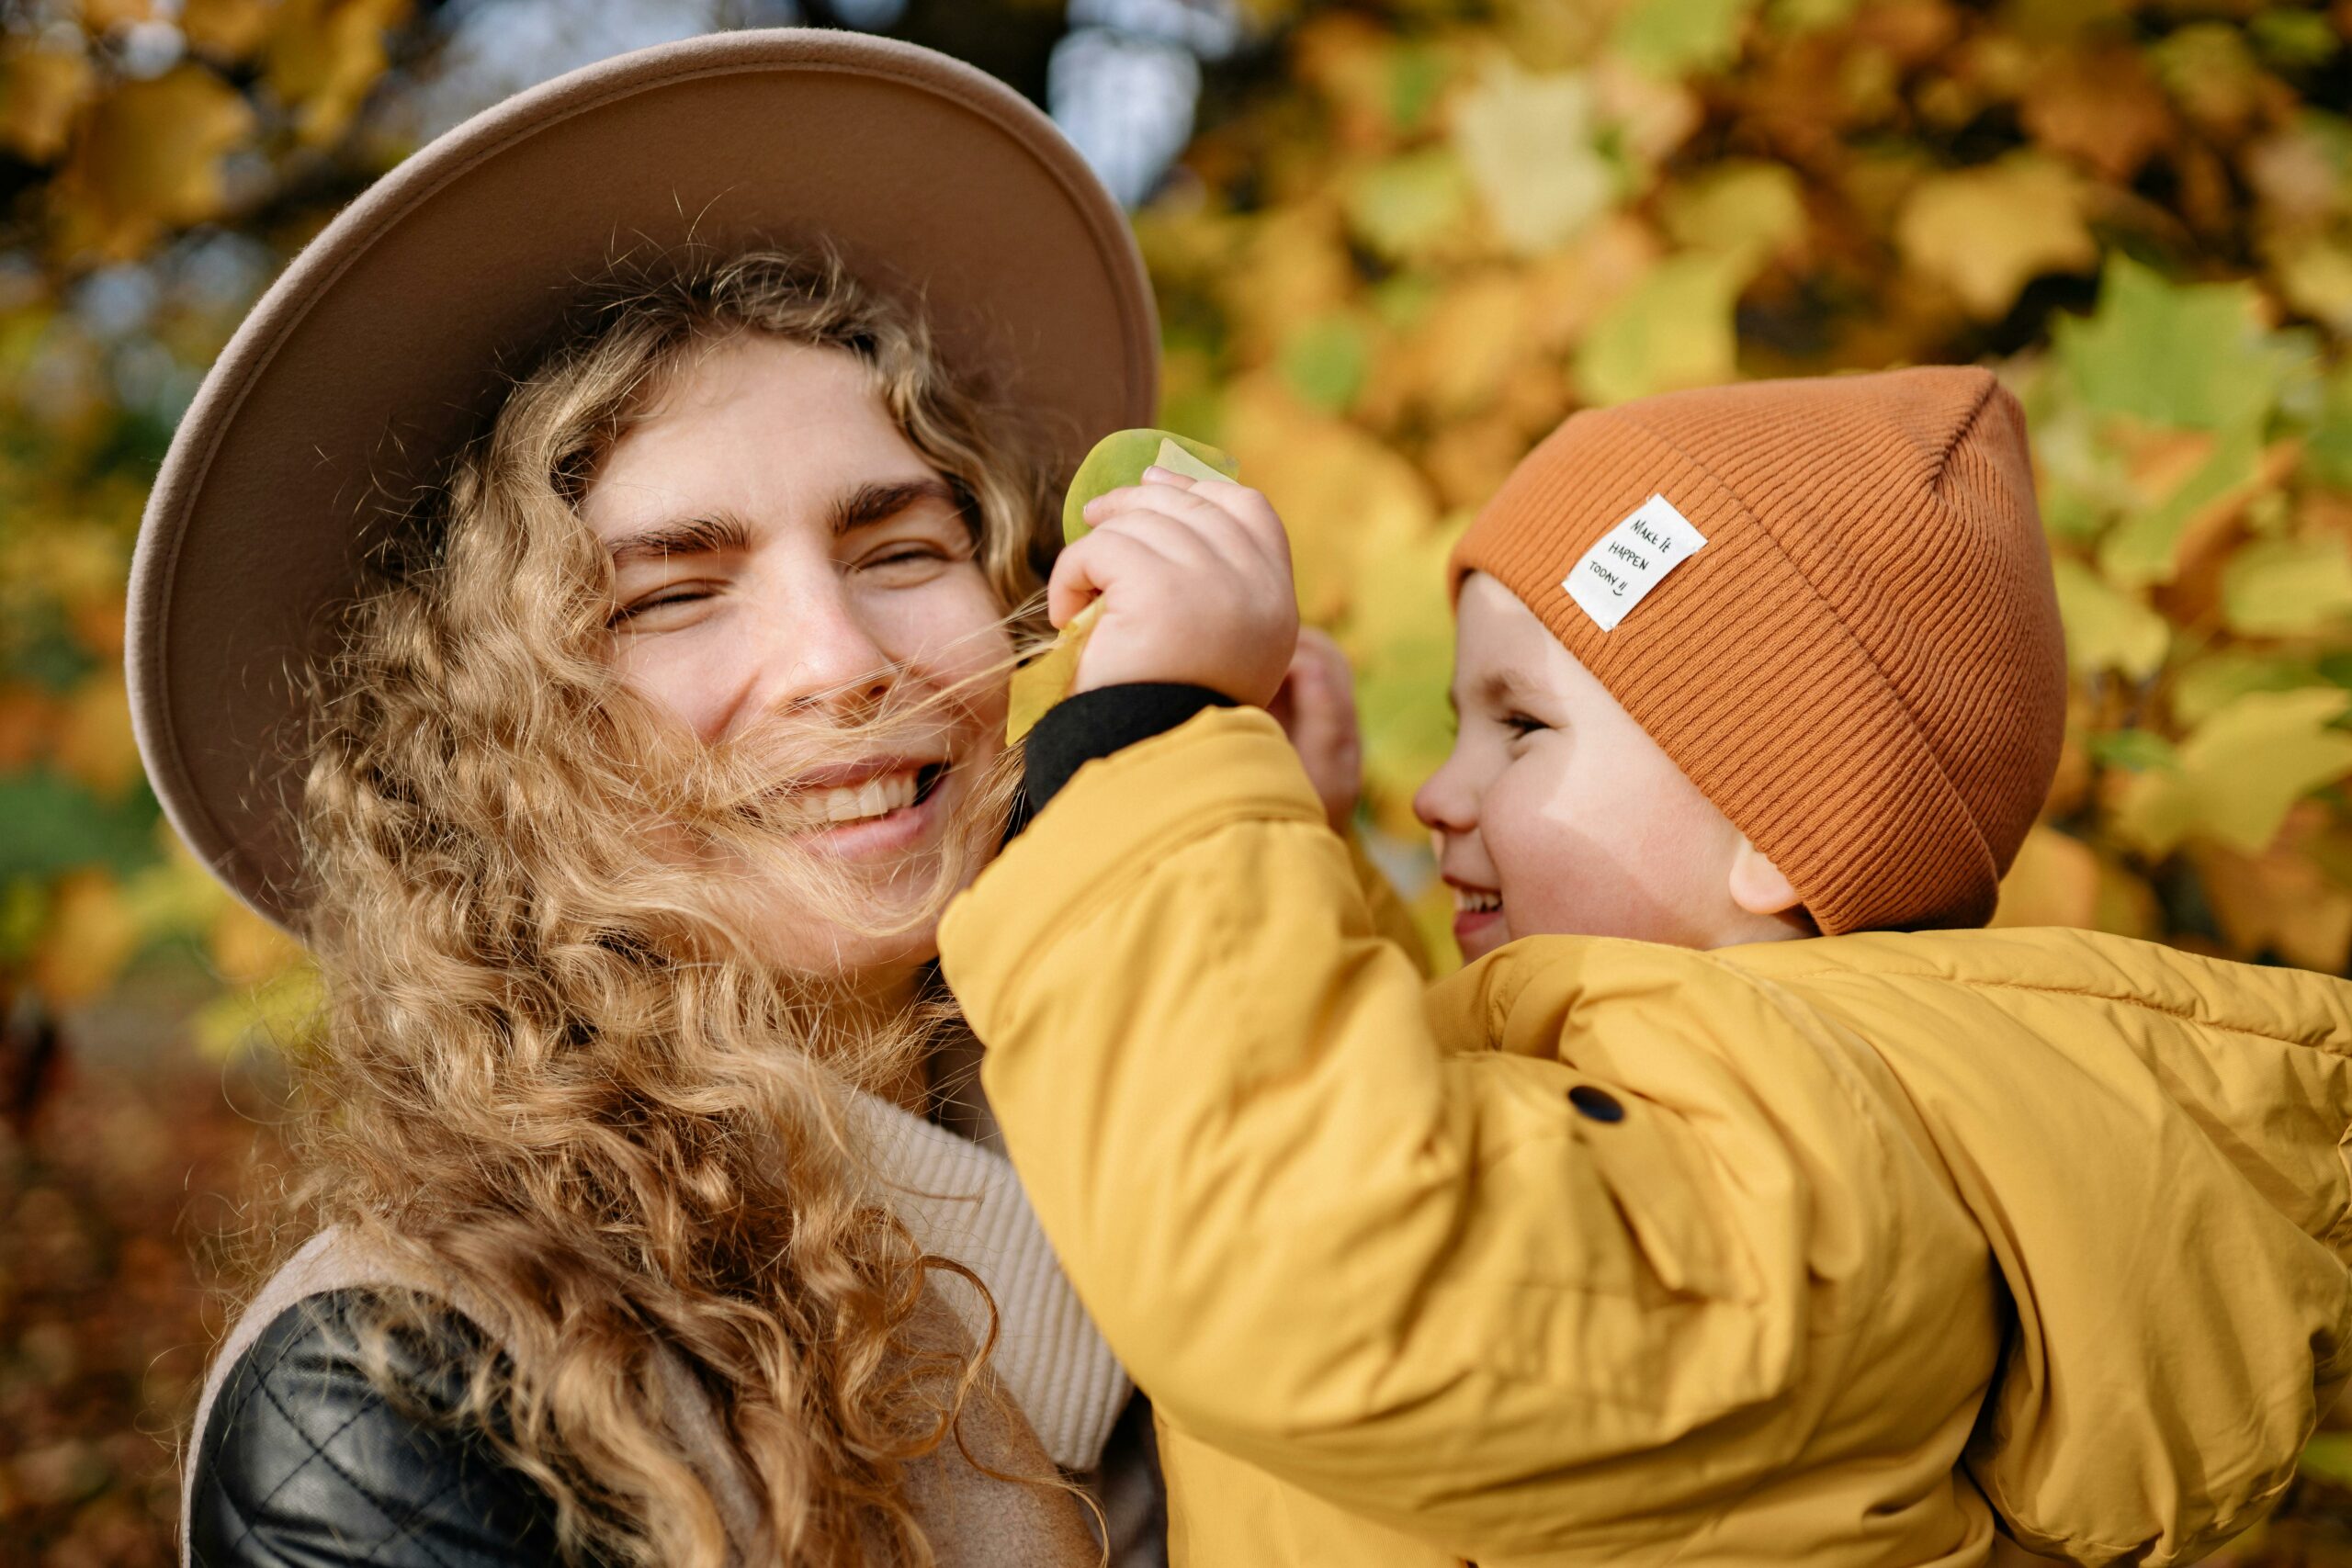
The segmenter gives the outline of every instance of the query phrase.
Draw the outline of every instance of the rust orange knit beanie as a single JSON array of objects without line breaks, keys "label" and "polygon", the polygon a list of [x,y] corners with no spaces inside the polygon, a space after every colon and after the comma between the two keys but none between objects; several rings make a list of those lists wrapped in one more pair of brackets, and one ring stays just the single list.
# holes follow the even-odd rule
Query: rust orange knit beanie
[{"label": "rust orange knit beanie", "polygon": [[1572,416],[1523,461],[1455,548],[1449,580],[1485,570],[1532,610],[1723,813],[1782,869],[1825,932],[1981,925],[2049,787],[2062,739],[2065,691],[2063,637],[2018,405],[1985,369],[1930,367],[1677,392]]}]

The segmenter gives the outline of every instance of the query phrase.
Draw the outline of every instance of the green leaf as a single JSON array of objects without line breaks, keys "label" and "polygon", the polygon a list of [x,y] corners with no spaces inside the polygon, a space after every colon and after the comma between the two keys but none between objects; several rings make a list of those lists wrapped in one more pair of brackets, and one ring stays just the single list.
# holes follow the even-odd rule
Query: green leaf
[{"label": "green leaf", "polygon": [[2193,833],[2252,854],[2267,850],[2290,807],[2303,796],[2352,773],[2352,736],[2334,727],[2352,704],[2352,692],[2327,688],[2248,694],[2216,712],[2178,747],[2178,770],[2154,770],[2136,774],[2120,802],[2114,825],[2119,835],[2150,855],[2165,855]]},{"label": "green leaf", "polygon": [[1722,68],[1736,58],[1745,24],[1756,6],[1756,0],[1637,0],[1621,15],[1610,39],[1611,48],[1620,58],[1652,75],[1670,79]]},{"label": "green leaf", "polygon": [[2177,671],[2170,683],[2169,705],[2174,723],[2185,729],[2193,729],[2223,706],[2250,693],[2302,690],[2329,683],[2329,676],[2312,661],[2256,653],[2235,648],[2208,652]]},{"label": "green leaf", "polygon": [[1281,354],[1281,367],[1291,388],[1308,404],[1328,412],[1340,412],[1351,404],[1363,386],[1372,353],[1365,333],[1354,320],[1343,315],[1331,315],[1306,323],[1285,341]]},{"label": "green leaf", "polygon": [[0,778],[0,879],[50,875],[83,866],[100,865],[125,876],[156,860],[155,823],[160,814],[152,794],[141,787],[119,803],[103,801],[62,774],[42,768]]},{"label": "green leaf", "polygon": [[2352,614],[2352,564],[2340,539],[2324,536],[2301,539],[2258,539],[2240,547],[2225,567],[2221,583],[2224,619],[2233,630],[2249,636],[2289,637],[2321,632]]},{"label": "green leaf", "polygon": [[2112,581],[2133,585],[2170,581],[2177,567],[2178,547],[2188,522],[2199,510],[2258,479],[2263,447],[2259,421],[2250,418],[2223,432],[2206,459],[2162,502],[2129,514],[2101,540],[2099,567]]},{"label": "green leaf", "polygon": [[2154,769],[2177,770],[2180,764],[2175,749],[2163,736],[2133,728],[2094,735],[2088,742],[2089,750],[2098,763],[2130,773],[2141,773]]},{"label": "green leaf", "polygon": [[2088,318],[2062,318],[2055,326],[2058,356],[2084,400],[2097,410],[2175,426],[2217,430],[2259,423],[2273,406],[2296,355],[2262,330],[2259,290],[2252,282],[2177,286],[2126,257],[2115,254],[2107,265],[2097,311]]},{"label": "green leaf", "polygon": [[1601,317],[1577,349],[1576,375],[1588,401],[1598,404],[1615,403],[1656,392],[1725,380],[1734,373],[1736,358],[1733,310],[1746,274],[1738,255],[1683,254],[1664,262]]},{"label": "green leaf", "polygon": [[1436,147],[1393,159],[1364,171],[1349,188],[1344,201],[1351,227],[1370,247],[1391,260],[1408,260],[1421,250],[1458,232],[1468,208],[1470,185],[1460,162],[1449,148]]},{"label": "green leaf", "polygon": [[2146,677],[2161,665],[2170,643],[2170,626],[2154,609],[2116,588],[2077,560],[2064,556],[2053,558],[2052,566],[2070,667],[2085,674],[2113,669],[2135,679]]}]

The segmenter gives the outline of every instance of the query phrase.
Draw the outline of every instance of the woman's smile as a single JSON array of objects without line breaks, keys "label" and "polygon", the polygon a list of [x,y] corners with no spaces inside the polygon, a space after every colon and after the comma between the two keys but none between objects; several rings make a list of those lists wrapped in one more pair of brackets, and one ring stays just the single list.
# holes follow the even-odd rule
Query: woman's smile
[{"label": "woman's smile", "polygon": [[894,761],[838,782],[798,781],[791,787],[803,818],[816,824],[797,836],[804,844],[842,860],[897,859],[928,844],[953,812],[962,792],[962,773],[945,760],[922,763]]}]

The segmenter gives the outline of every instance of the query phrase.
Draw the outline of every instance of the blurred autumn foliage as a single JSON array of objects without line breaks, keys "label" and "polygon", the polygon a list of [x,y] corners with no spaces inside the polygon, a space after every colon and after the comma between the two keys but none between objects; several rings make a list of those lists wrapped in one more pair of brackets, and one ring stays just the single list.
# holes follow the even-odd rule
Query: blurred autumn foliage
[{"label": "blurred autumn foliage", "polygon": [[[2228,0],[1244,0],[1257,43],[1211,74],[1195,145],[1136,225],[1163,303],[1169,424],[1229,448],[1292,524],[1305,603],[1355,658],[1366,727],[1370,821],[1412,882],[1410,792],[1446,748],[1450,633],[1438,570],[1453,535],[1523,451],[1573,408],[1725,378],[1962,360],[1997,365],[2030,411],[2075,680],[2066,756],[2046,814],[2005,890],[2004,921],[2076,924],[2342,973],[2352,955],[2352,6]],[[369,130],[362,109],[414,31],[406,0],[85,0],[0,9],[0,1543],[49,1562],[161,1562],[173,1509],[167,1436],[203,1343],[180,1197],[231,1179],[220,1071],[192,1057],[299,1029],[311,993],[297,955],[169,844],[135,762],[120,671],[124,575],[144,485],[196,378],[270,270],[401,146]],[[2352,1563],[2352,1438],[2322,1435],[2297,1491],[2237,1562]],[[177,1024],[153,1068],[89,1070],[49,1096],[58,1028],[92,1030],[175,961]]]}]

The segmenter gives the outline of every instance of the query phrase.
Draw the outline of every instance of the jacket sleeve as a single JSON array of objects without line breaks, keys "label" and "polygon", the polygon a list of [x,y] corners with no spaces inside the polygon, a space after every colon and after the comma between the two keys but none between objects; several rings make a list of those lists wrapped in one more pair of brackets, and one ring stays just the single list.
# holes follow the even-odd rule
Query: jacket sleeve
[{"label": "jacket sleeve", "polygon": [[[1162,1416],[1198,1438],[1343,1506],[1470,1556],[1534,1549],[1609,1518],[1730,1501],[1802,1445],[1808,1409],[1792,1387],[1807,1359],[1809,1184],[1869,1179],[1867,1171],[1817,1171],[1770,1107],[1691,1029],[1786,1045],[1790,1027],[1761,991],[1694,954],[1670,953],[1550,1006],[1514,1006],[1487,965],[1454,976],[1429,1014],[1414,964],[1376,933],[1356,871],[1272,721],[1241,710],[1206,714],[1087,766],[945,917],[943,966],[987,1051],[983,1078],[1015,1164],[1080,1296]],[[1632,1005],[1679,984],[1701,991],[1690,1009]]]},{"label": "jacket sleeve", "polygon": [[[190,1561],[198,1568],[314,1568],[366,1563],[379,1568],[547,1568],[557,1562],[553,1501],[537,1483],[503,1462],[480,1438],[432,1418],[456,1401],[455,1373],[436,1370],[394,1339],[392,1368],[418,1402],[414,1415],[395,1408],[371,1380],[359,1357],[351,1319],[365,1292],[341,1290],[299,1302],[274,1319],[232,1368],[198,1440],[188,1529]],[[452,1320],[468,1353],[486,1353],[469,1325]]]}]

